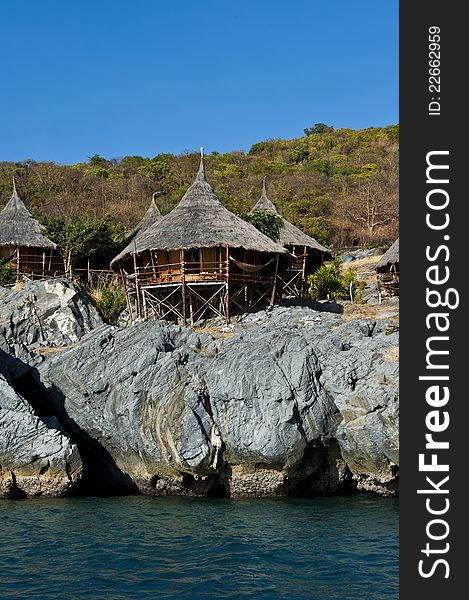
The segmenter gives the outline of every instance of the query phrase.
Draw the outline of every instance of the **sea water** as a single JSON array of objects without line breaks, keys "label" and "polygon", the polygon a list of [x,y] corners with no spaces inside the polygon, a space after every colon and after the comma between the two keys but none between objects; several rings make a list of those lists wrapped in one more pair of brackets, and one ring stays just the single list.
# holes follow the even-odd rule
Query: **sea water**
[{"label": "sea water", "polygon": [[244,599],[309,599],[372,600],[398,598],[398,501],[366,495],[325,498],[297,499],[207,499],[130,497],[0,501],[0,599],[113,599]]}]

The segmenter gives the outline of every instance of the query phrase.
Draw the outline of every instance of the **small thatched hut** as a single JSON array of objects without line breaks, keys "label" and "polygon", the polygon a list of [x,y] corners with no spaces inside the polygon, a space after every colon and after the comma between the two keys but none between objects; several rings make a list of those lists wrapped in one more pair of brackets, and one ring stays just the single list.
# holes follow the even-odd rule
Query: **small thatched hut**
[{"label": "small thatched hut", "polygon": [[142,219],[128,235],[127,238],[128,245],[112,260],[112,264],[118,264],[123,268],[130,270],[132,269],[133,261],[133,255],[136,250],[138,238],[148,229],[155,225],[162,217],[161,213],[156,204],[153,196],[150,205]]},{"label": "small thatched hut", "polygon": [[282,217],[273,203],[267,196],[266,187],[266,178],[264,177],[261,197],[250,211],[250,215],[256,210],[260,211],[265,210],[283,219],[283,226],[280,231],[278,243],[284,247],[295,257],[294,261],[284,273],[283,290],[283,295],[301,296],[303,292],[306,276],[312,273],[327,260],[331,259],[331,254],[329,250],[320,244],[313,238],[306,234],[297,227]]},{"label": "small thatched hut", "polygon": [[130,303],[134,297],[137,315],[147,316],[152,313],[159,317],[168,317],[193,323],[211,313],[229,319],[230,307],[239,306],[244,310],[263,301],[273,302],[276,295],[277,275],[289,255],[285,249],[260,232],[255,227],[236,216],[223,206],[206,180],[202,154],[198,175],[178,205],[171,212],[137,235],[123,252],[113,259],[110,266],[123,275]]},{"label": "small thatched hut", "polygon": [[57,246],[42,233],[43,228],[38,221],[33,218],[17,193],[15,182],[13,182],[13,194],[0,214],[0,264],[10,263],[13,269],[19,274],[25,274],[29,276],[50,276],[56,274],[64,274],[64,263],[57,251]]},{"label": "small thatched hut", "polygon": [[394,296],[399,295],[399,237],[384,254],[376,265],[377,276],[378,278],[378,288],[380,298],[386,296]]},{"label": "small thatched hut", "polygon": [[158,208],[155,201],[155,195],[158,193],[154,193],[149,207],[141,220],[131,232],[129,233],[128,237],[129,243],[139,234],[155,224],[162,217],[161,213]]}]

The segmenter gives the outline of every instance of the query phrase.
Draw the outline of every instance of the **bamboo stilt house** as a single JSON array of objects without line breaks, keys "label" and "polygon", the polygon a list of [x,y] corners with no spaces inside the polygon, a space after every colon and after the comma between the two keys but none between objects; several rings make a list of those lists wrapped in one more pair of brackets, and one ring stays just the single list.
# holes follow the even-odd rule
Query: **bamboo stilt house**
[{"label": "bamboo stilt house", "polygon": [[142,317],[152,316],[193,323],[210,316],[217,315],[229,320],[231,310],[237,307],[244,311],[263,302],[275,302],[277,275],[290,255],[284,248],[232,213],[222,205],[206,179],[202,153],[199,170],[195,180],[176,207],[171,212],[137,235],[125,250],[112,260],[111,267],[122,275],[132,313]]},{"label": "bamboo stilt house", "polygon": [[283,226],[280,231],[278,243],[288,250],[295,258],[293,263],[289,265],[283,275],[283,282],[282,294],[286,296],[300,297],[303,296],[306,277],[312,273],[327,260],[331,259],[331,254],[329,250],[320,244],[313,238],[306,234],[297,227],[282,217],[273,203],[267,196],[266,187],[266,178],[264,177],[261,197],[248,214],[252,214],[256,210],[265,210],[283,219]]},{"label": "bamboo stilt house", "polygon": [[377,272],[379,298],[387,296],[395,296],[399,295],[399,237],[382,256],[375,268]]},{"label": "bamboo stilt house", "polygon": [[3,209],[0,213],[0,265],[9,263],[17,275],[24,274],[31,277],[47,277],[65,273],[63,259],[57,251],[57,246],[42,233],[43,228],[37,220],[33,218],[23,202],[19,197],[17,193],[15,182],[13,180],[13,194]]}]

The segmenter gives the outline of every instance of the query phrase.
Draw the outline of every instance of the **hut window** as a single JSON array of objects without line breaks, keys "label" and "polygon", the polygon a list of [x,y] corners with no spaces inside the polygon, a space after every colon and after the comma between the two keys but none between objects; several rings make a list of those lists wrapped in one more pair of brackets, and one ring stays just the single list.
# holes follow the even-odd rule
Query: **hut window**
[{"label": "hut window", "polygon": [[189,249],[191,250],[186,250],[185,257],[186,261],[192,263],[199,263],[200,261],[200,253],[199,249]]}]

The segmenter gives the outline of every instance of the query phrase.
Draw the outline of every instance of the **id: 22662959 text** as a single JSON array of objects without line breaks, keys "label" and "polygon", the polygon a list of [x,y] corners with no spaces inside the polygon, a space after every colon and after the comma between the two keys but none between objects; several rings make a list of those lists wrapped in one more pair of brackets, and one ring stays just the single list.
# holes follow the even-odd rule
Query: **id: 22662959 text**
[{"label": "id: 22662959 text", "polygon": [[430,98],[428,106],[428,114],[431,116],[439,116],[441,109],[441,99],[440,95],[441,89],[441,71],[440,66],[441,62],[440,29],[438,26],[430,26],[428,30],[428,38],[429,42],[428,47],[428,89],[430,94]]}]

